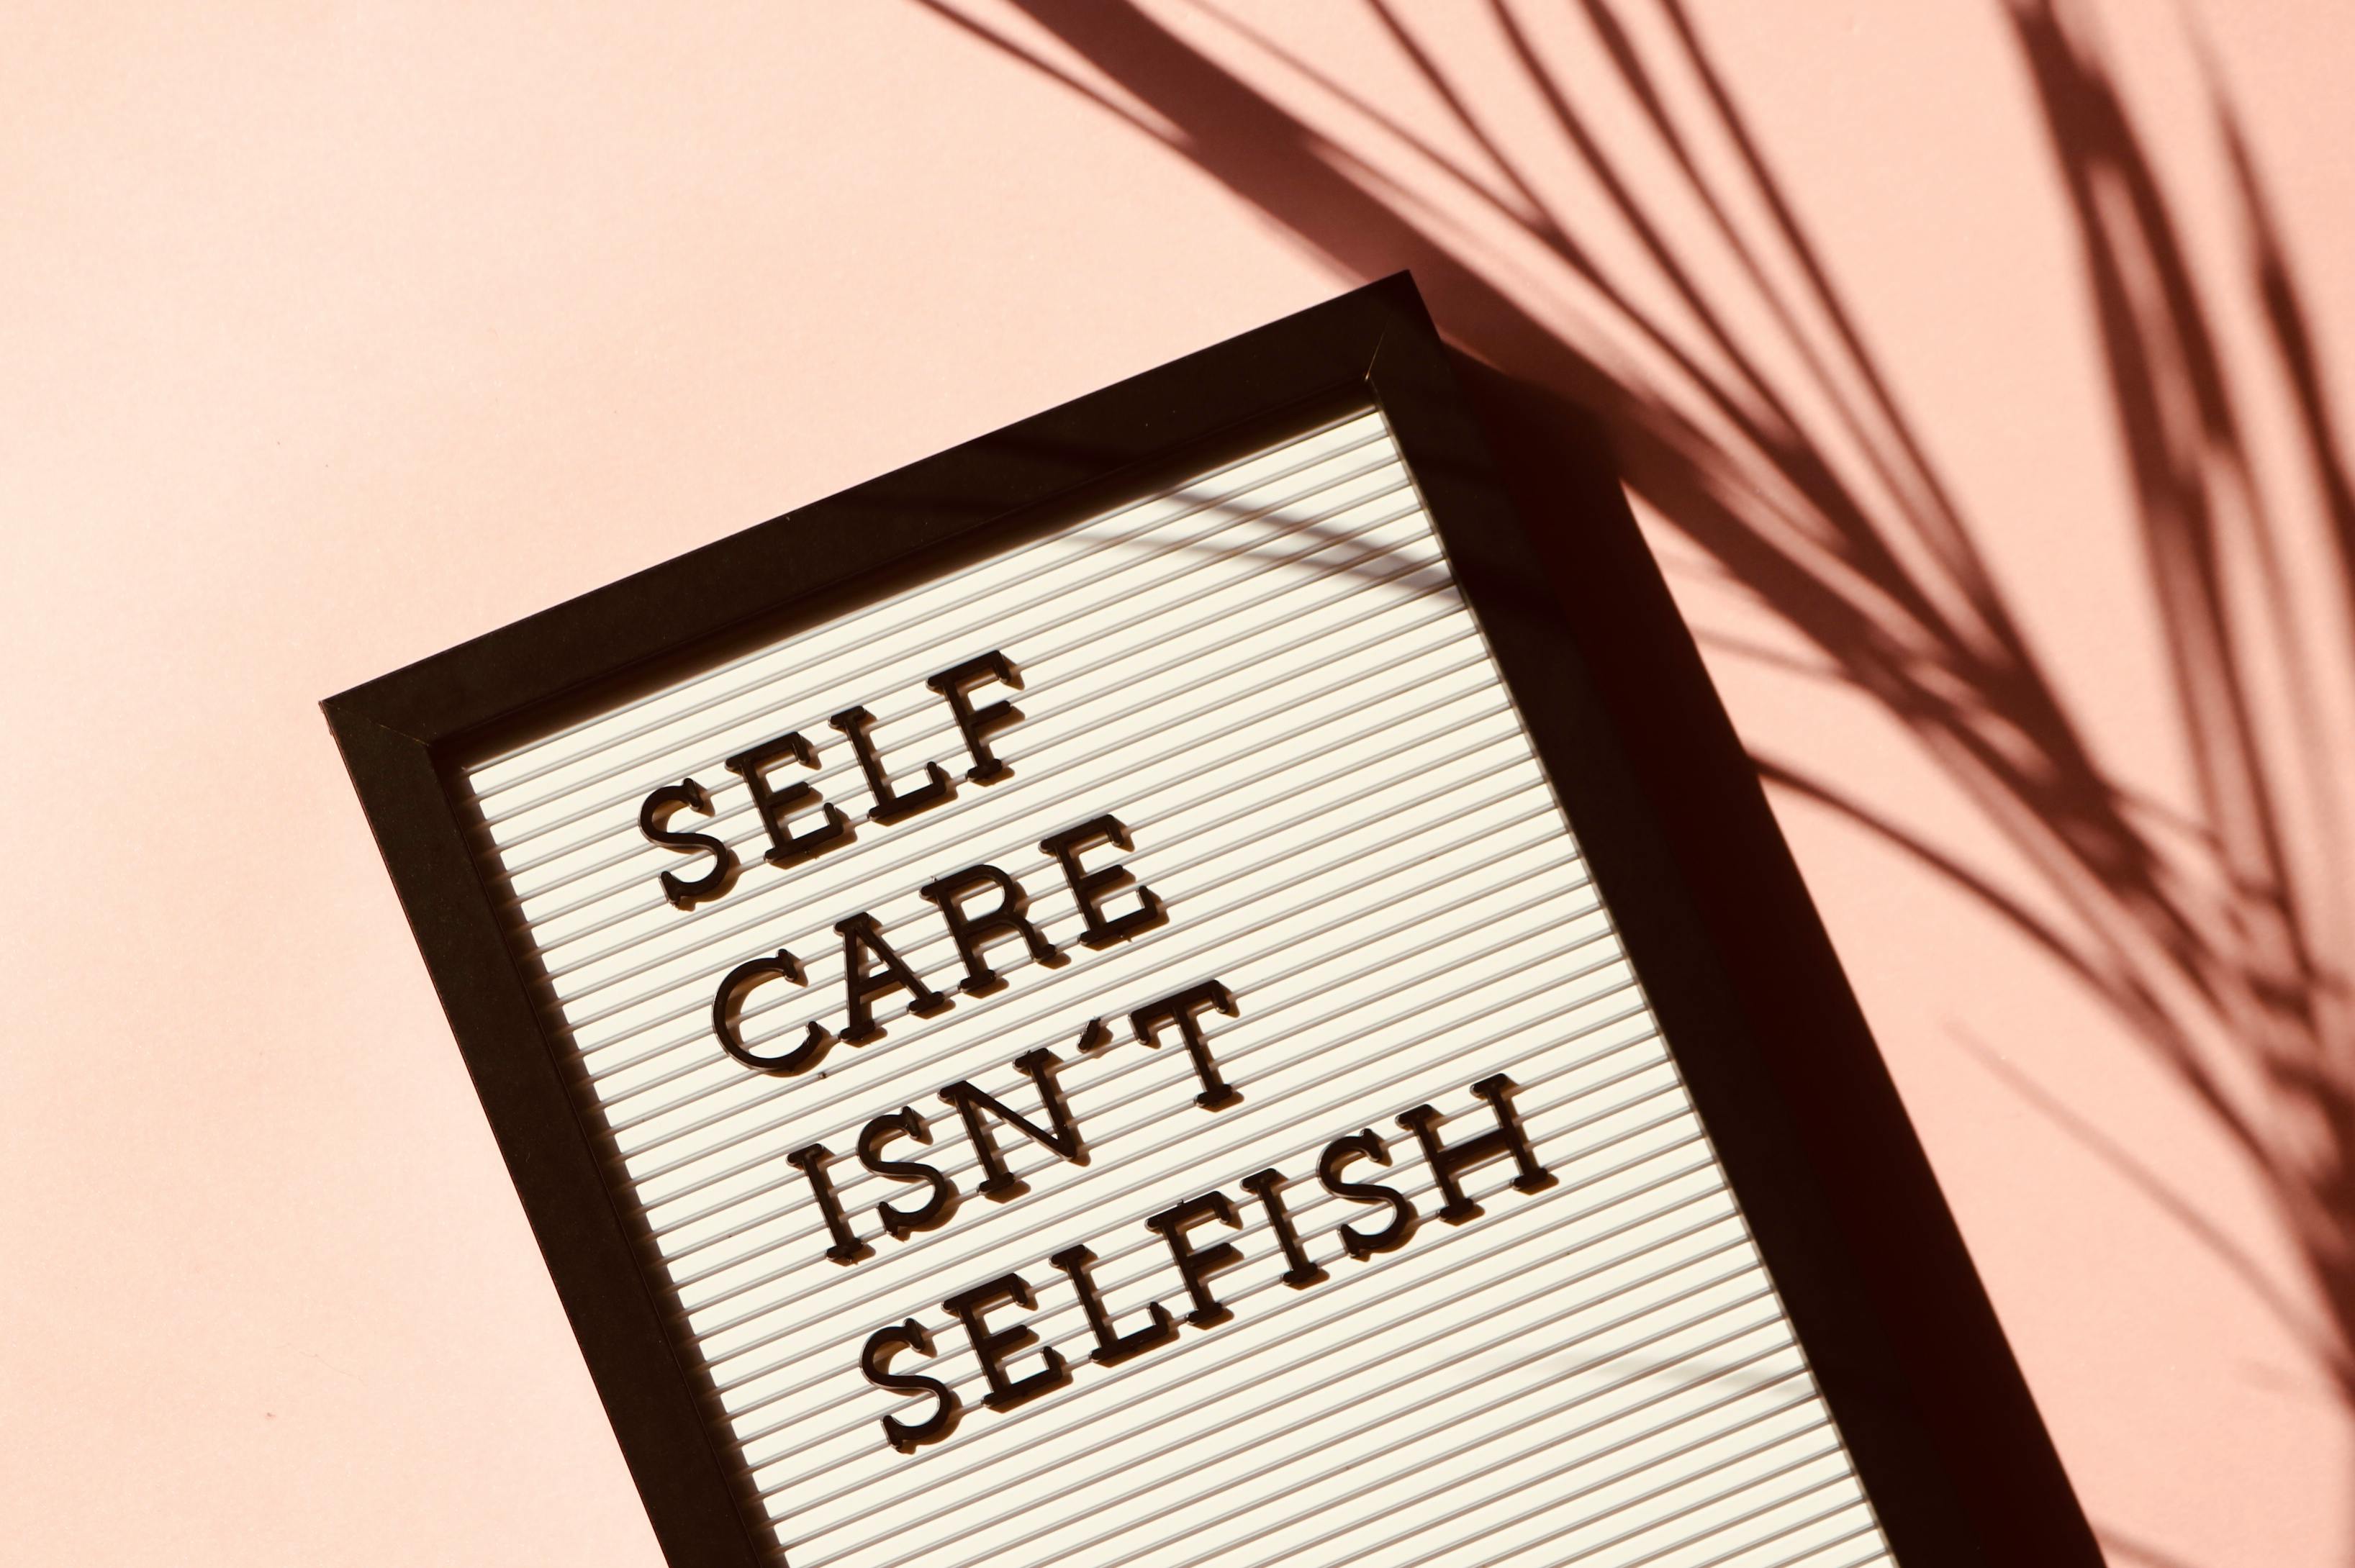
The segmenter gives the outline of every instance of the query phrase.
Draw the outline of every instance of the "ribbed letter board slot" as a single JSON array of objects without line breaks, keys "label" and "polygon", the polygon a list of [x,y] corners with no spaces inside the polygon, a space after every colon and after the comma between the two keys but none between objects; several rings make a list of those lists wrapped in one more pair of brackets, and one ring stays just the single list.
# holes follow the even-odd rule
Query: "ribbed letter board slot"
[{"label": "ribbed letter board slot", "polygon": [[[1565,782],[1610,735],[1554,716],[1543,583],[1498,501],[1411,286],[1396,279],[742,535],[337,699],[328,706],[664,1546],[673,1561],[846,1568],[1572,1564],[1743,1568],[1975,1561],[1960,1506],[1897,1395],[1854,1419],[1793,1287],[1720,1125],[1742,1102],[1705,1093],[1660,977],[1696,972],[1625,935],[1636,887]],[[1796,1280],[1852,1303],[1864,1294],[1796,1238]]]}]

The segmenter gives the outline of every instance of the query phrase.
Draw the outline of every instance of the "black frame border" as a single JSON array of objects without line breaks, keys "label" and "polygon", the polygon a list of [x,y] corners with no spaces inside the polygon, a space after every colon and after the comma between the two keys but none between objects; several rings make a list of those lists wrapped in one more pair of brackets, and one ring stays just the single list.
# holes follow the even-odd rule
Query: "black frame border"
[{"label": "black frame border", "polygon": [[[802,507],[328,699],[323,707],[664,1553],[677,1568],[779,1563],[765,1518],[745,1496],[700,1382],[674,1343],[659,1285],[606,1185],[533,982],[475,855],[461,766],[497,743],[759,637],[1000,547],[1014,536],[1341,402],[1372,400],[1389,419],[1462,586],[1583,847],[1899,1562],[1910,1568],[1970,1563],[2100,1563],[2101,1555],[1797,871],[1597,440],[1529,417],[1534,396],[1445,351],[1410,276],[1400,273]],[[1471,380],[1487,432],[1457,379]]]}]

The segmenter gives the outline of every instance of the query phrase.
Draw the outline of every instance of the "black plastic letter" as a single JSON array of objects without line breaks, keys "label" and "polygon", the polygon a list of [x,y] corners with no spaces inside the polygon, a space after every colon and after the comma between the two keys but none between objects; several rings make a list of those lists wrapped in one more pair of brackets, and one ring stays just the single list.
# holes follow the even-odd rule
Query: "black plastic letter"
[{"label": "black plastic letter", "polygon": [[829,723],[848,738],[874,802],[867,816],[878,825],[890,825],[954,798],[955,784],[937,762],[924,763],[927,783],[903,794],[896,793],[870,733],[875,719],[863,706],[855,706],[832,717]]},{"label": "black plastic letter", "polygon": [[[920,889],[921,895],[938,908],[968,972],[961,988],[969,996],[986,996],[1004,987],[1005,982],[988,964],[983,951],[991,941],[1018,933],[1036,962],[1056,967],[1067,961],[1028,916],[1029,899],[1011,875],[993,865],[984,864],[949,874]],[[996,908],[976,914],[964,909],[964,901],[991,887],[1000,893]]]},{"label": "black plastic letter", "polygon": [[1071,1379],[1062,1356],[1050,1346],[1039,1349],[1043,1368],[1019,1378],[1009,1378],[1005,1362],[1039,1341],[1036,1331],[1028,1326],[993,1330],[987,1327],[984,1314],[992,1307],[1012,1304],[1034,1310],[1038,1305],[1033,1291],[1018,1275],[1007,1274],[947,1299],[943,1307],[963,1323],[992,1391],[983,1403],[1002,1413],[1066,1385]]},{"label": "black plastic letter", "polygon": [[861,1164],[871,1172],[899,1181],[929,1183],[930,1193],[922,1206],[905,1211],[888,1203],[879,1204],[876,1211],[887,1233],[897,1241],[943,1225],[954,1215],[960,1200],[956,1187],[943,1172],[920,1161],[882,1159],[882,1147],[895,1137],[907,1137],[929,1146],[932,1141],[925,1118],[912,1107],[902,1107],[898,1113],[873,1118],[863,1129],[856,1147]]},{"label": "black plastic letter", "polygon": [[1415,1135],[1444,1199],[1439,1216],[1451,1224],[1461,1224],[1479,1216],[1484,1210],[1463,1193],[1460,1179],[1465,1172],[1478,1165],[1509,1155],[1519,1171],[1510,1185],[1522,1193],[1535,1193],[1554,1186],[1558,1179],[1538,1165],[1530,1141],[1509,1101],[1518,1085],[1500,1072],[1472,1084],[1469,1092],[1488,1103],[1499,1125],[1455,1146],[1444,1145],[1435,1129],[1443,1115],[1430,1104],[1418,1105],[1397,1117],[1399,1124]]},{"label": "black plastic letter", "polygon": [[[772,865],[783,869],[851,841],[856,832],[841,810],[822,799],[814,785],[796,782],[781,791],[773,789],[767,779],[767,769],[787,759],[815,770],[818,765],[815,750],[800,732],[789,732],[726,759],[725,765],[745,780],[773,845],[765,857]],[[798,835],[792,831],[789,819],[797,812],[813,803],[821,808],[826,825]]]},{"label": "black plastic letter", "polygon": [[723,977],[716,995],[712,1016],[714,1034],[730,1057],[757,1071],[780,1075],[798,1074],[818,1065],[836,1038],[815,1020],[808,1024],[803,1043],[781,1057],[762,1057],[751,1053],[741,1040],[741,1019],[745,998],[757,986],[772,978],[788,979],[798,985],[806,983],[804,969],[791,953],[782,949],[772,958],[755,959],[736,967]]},{"label": "black plastic letter", "polygon": [[1175,1340],[1178,1333],[1168,1309],[1158,1302],[1149,1303],[1146,1310],[1151,1322],[1124,1335],[1118,1332],[1090,1272],[1097,1257],[1086,1245],[1074,1245],[1052,1255],[1049,1261],[1069,1276],[1098,1343],[1090,1359],[1108,1368]]},{"label": "black plastic letter", "polygon": [[1082,943],[1097,951],[1123,943],[1167,923],[1163,901],[1146,887],[1136,885],[1137,908],[1116,917],[1106,917],[1102,907],[1104,899],[1135,882],[1133,874],[1122,866],[1104,866],[1091,871],[1082,867],[1080,857],[1083,850],[1108,843],[1124,851],[1135,849],[1129,830],[1114,816],[1107,814],[1042,839],[1040,848],[1061,866],[1086,926]]},{"label": "black plastic letter", "polygon": [[[855,1047],[881,1038],[885,1031],[874,1020],[874,1004],[898,988],[910,992],[909,1013],[919,1018],[933,1017],[952,1007],[952,999],[932,990],[887,941],[873,915],[863,912],[838,922],[835,928],[844,938],[847,1024],[840,1038]],[[867,963],[870,956],[881,962],[881,969],[870,972]]]},{"label": "black plastic letter", "polygon": [[868,1340],[861,1355],[860,1368],[870,1383],[894,1392],[932,1395],[936,1402],[933,1413],[922,1423],[907,1424],[887,1415],[881,1419],[888,1443],[900,1454],[911,1454],[921,1445],[944,1439],[952,1434],[962,1414],[962,1401],[944,1381],[927,1376],[890,1371],[889,1363],[895,1352],[911,1349],[928,1358],[935,1354],[932,1337],[913,1318],[876,1331]]},{"label": "black plastic letter", "polygon": [[1402,1194],[1381,1184],[1342,1180],[1340,1172],[1352,1161],[1366,1158],[1385,1166],[1391,1162],[1385,1142],[1369,1128],[1328,1143],[1319,1161],[1319,1179],[1327,1189],[1336,1195],[1363,1203],[1387,1204],[1394,1211],[1391,1223],[1379,1232],[1369,1234],[1345,1224],[1338,1231],[1345,1251],[1352,1258],[1361,1261],[1378,1253],[1397,1250],[1412,1238],[1419,1221],[1412,1202]]},{"label": "black plastic letter", "polygon": [[789,1153],[786,1161],[805,1174],[833,1243],[825,1255],[842,1264],[854,1264],[873,1253],[873,1249],[859,1240],[849,1224],[826,1165],[834,1157],[823,1144],[813,1144]]},{"label": "black plastic letter", "polygon": [[1024,688],[1020,672],[1002,652],[991,651],[928,678],[927,685],[945,699],[975,763],[965,776],[976,784],[990,784],[1010,774],[1012,769],[991,752],[988,737],[1023,718],[1021,711],[1005,700],[975,708],[970,699],[969,688],[989,679],[1018,691]]},{"label": "black plastic letter", "polygon": [[704,875],[688,881],[666,869],[658,879],[666,901],[680,910],[691,910],[699,902],[723,896],[732,884],[740,868],[735,853],[721,838],[707,834],[687,832],[668,827],[669,816],[677,810],[689,808],[707,816],[714,814],[709,793],[695,779],[689,777],[679,784],[658,787],[643,802],[638,822],[643,835],[648,841],[683,853],[709,852],[714,864]]},{"label": "black plastic letter", "polygon": [[1238,1016],[1239,1008],[1232,993],[1221,983],[1212,978],[1147,1004],[1131,1014],[1130,1022],[1136,1040],[1148,1047],[1158,1046],[1158,1030],[1165,1025],[1176,1023],[1202,1088],[1195,1102],[1204,1109],[1218,1111],[1240,1103],[1243,1095],[1222,1080],[1199,1023],[1202,1015],[1213,1008],[1229,1017]]},{"label": "black plastic letter", "polygon": [[1213,1218],[1231,1228],[1241,1228],[1241,1220],[1233,1202],[1221,1191],[1214,1190],[1147,1218],[1146,1226],[1165,1237],[1195,1306],[1186,1320],[1205,1329],[1229,1321],[1233,1313],[1212,1296],[1208,1284],[1215,1275],[1241,1264],[1241,1253],[1231,1243],[1222,1241],[1206,1248],[1195,1249],[1188,1233],[1189,1227]]},{"label": "black plastic letter", "polygon": [[1281,1193],[1287,1180],[1277,1169],[1266,1168],[1243,1179],[1240,1185],[1259,1198],[1288,1265],[1283,1283],[1295,1289],[1309,1287],[1329,1277],[1325,1270],[1315,1264],[1305,1251]]},{"label": "black plastic letter", "polygon": [[1071,1163],[1085,1166],[1089,1158],[1082,1138],[1053,1074],[1060,1060],[1043,1047],[1018,1057],[1011,1065],[1033,1081],[1050,1123],[1044,1129],[968,1082],[960,1081],[939,1091],[940,1098],[958,1111],[986,1179],[977,1190],[996,1201],[1007,1201],[1026,1192],[1028,1185],[1014,1176],[983,1117],[984,1111]]}]

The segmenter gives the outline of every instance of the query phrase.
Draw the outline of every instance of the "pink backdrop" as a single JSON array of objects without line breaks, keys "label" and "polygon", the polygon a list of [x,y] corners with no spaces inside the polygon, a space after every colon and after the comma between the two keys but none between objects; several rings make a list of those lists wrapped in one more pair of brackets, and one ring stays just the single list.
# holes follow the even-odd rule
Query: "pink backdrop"
[{"label": "pink backdrop", "polygon": [[[1470,4],[1407,7],[1406,48],[1361,0],[1256,6],[1249,32],[1174,0],[1154,51],[1042,5],[1066,35],[975,4],[1014,53],[913,3],[625,8],[31,4],[7,29],[0,329],[8,864],[0,1137],[0,1518],[20,1562],[652,1563],[655,1548],[314,702],[331,691],[906,460],[1433,254],[1440,325],[1558,379],[1572,360],[1473,317],[1502,297],[1621,389],[1684,407],[1749,363],[1849,474],[1868,472],[1768,302],[1814,296],[1721,124],[1680,169],[1626,62],[1656,61],[1668,124],[1712,123],[1689,50],[1704,48],[1858,334],[1849,364],[1876,366],[2046,681],[2193,928],[2263,1006],[2192,996],[2144,906],[2085,886],[2100,847],[2052,851],[1888,688],[1858,678],[1671,507],[1646,517],[1747,742],[1793,777],[1774,799],[2086,1505],[2119,1563],[2314,1568],[2350,1557],[2345,1211],[2349,857],[2334,823],[2350,741],[2349,627],[2317,401],[2355,365],[2355,172],[2347,12],[2319,4],[2070,6],[2039,88],[2028,0],[1694,6],[1692,41],[1633,3],[1624,37],[1578,6],[1529,6],[1526,46]],[[1834,578],[1848,569],[1769,473],[1695,464],[1712,502]],[[2217,649],[2245,644],[2241,763],[2217,763]],[[1695,188],[1723,189],[1774,288],[1753,287]],[[1572,279],[1546,224],[1625,283],[1623,320]],[[1998,713],[1973,722],[2033,786],[2051,760]],[[2236,172],[2221,93],[2270,198],[2267,231]],[[1662,215],[1651,250],[1595,167]],[[1295,147],[1253,144],[1268,105],[1305,130]],[[1017,57],[1060,61],[1107,107]],[[2124,117],[2082,114],[2114,79]]]}]

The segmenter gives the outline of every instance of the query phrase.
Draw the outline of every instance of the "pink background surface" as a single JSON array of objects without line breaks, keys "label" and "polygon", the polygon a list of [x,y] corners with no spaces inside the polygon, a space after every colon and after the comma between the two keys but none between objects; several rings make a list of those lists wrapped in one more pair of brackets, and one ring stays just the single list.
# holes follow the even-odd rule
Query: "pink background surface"
[{"label": "pink background surface", "polygon": [[[0,479],[7,863],[0,1083],[0,1552],[22,1563],[651,1564],[655,1549],[314,704],[330,692],[845,485],[1333,293],[1359,279],[1175,151],[913,4],[592,7],[27,4],[0,51]],[[2087,1508],[2118,1563],[2310,1568],[2350,1561],[2354,1465],[2337,1330],[2264,1178],[2079,981],[1949,880],[1798,793],[1774,799]],[[2118,775],[2165,802],[2190,790],[2075,234],[2001,3],[1750,5],[1713,0],[1695,18],[2075,716]],[[2297,275],[2327,384],[2355,364],[2355,120],[2341,6],[2111,5],[2100,43],[2191,241],[2247,398],[2243,438],[2293,520],[2313,517],[2279,368],[2268,359],[2198,52],[2236,103]],[[1973,869],[2040,897],[1998,834],[1881,706],[1771,656],[1772,621],[1656,516],[1646,518],[1749,745],[1893,813]],[[1356,0],[1257,11],[1327,72],[1437,124]],[[2344,641],[2303,721],[2345,758]],[[2343,886],[2353,869],[2325,837],[2299,853]],[[1561,69],[1593,64],[1573,30]]]}]

